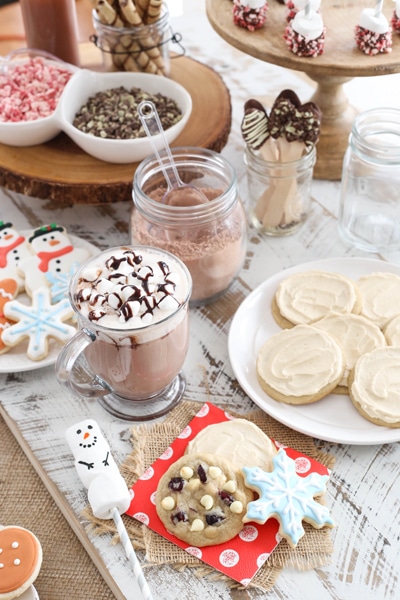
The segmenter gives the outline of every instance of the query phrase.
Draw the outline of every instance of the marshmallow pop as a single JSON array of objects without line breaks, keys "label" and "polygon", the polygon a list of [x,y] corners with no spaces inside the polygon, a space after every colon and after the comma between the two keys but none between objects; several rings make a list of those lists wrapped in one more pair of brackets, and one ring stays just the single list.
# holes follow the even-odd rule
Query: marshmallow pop
[{"label": "marshmallow pop", "polygon": [[391,21],[391,25],[394,32],[400,33],[400,0],[396,0],[395,7],[392,17]]},{"label": "marshmallow pop", "polygon": [[389,53],[392,49],[392,31],[386,18],[382,11],[383,0],[377,0],[375,8],[367,8],[362,11],[358,24],[355,28],[355,37],[356,43],[359,49],[366,54],[372,56],[381,53]]},{"label": "marshmallow pop", "polygon": [[[297,13],[298,12],[305,9],[306,5],[306,0],[288,0],[286,3],[287,10],[288,10],[286,18],[287,22],[291,23]],[[320,8],[321,0],[310,0],[310,6],[311,10],[318,12]]]},{"label": "marshmallow pop", "polygon": [[235,25],[248,29],[249,31],[253,31],[262,27],[265,24],[268,7],[266,0],[234,0],[233,5],[233,20]]},{"label": "marshmallow pop", "polygon": [[303,10],[299,10],[295,15],[292,21],[286,26],[284,37],[286,44],[291,51],[298,56],[303,57],[316,57],[320,55],[324,52],[325,36],[325,29],[322,18],[319,12],[311,8],[311,0],[306,0],[305,7]]},{"label": "marshmallow pop", "polygon": [[[131,500],[130,492],[111,454],[110,448],[101,431],[96,421],[88,419],[70,427],[66,432],[66,439],[75,459],[75,466],[81,481],[88,491],[88,499],[94,515],[100,519],[113,519],[115,524],[127,557],[130,563],[141,593],[144,600],[154,600],[151,591],[144,576],[139,562],[131,543],[121,516],[129,507]],[[133,593],[132,597],[137,598]]]}]

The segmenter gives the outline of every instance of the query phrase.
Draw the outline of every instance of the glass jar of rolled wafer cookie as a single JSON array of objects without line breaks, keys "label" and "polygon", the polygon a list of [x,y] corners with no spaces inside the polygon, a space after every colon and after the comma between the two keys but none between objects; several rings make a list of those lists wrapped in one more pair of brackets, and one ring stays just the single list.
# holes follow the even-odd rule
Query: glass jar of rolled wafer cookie
[{"label": "glass jar of rolled wafer cookie", "polygon": [[304,222],[309,212],[311,197],[311,186],[314,166],[316,161],[316,151],[314,146],[309,146],[304,154],[294,159],[286,161],[273,159],[267,161],[260,152],[248,146],[245,148],[244,161],[247,167],[248,197],[249,222],[261,233],[272,236],[282,236],[289,235],[297,231]]},{"label": "glass jar of rolled wafer cookie", "polygon": [[159,0],[119,0],[112,2],[108,0],[94,0],[95,7],[92,12],[93,25],[96,33],[91,39],[102,52],[104,70],[143,72],[165,76],[169,76],[170,70],[169,42],[172,38],[171,33],[169,12],[167,6]]}]

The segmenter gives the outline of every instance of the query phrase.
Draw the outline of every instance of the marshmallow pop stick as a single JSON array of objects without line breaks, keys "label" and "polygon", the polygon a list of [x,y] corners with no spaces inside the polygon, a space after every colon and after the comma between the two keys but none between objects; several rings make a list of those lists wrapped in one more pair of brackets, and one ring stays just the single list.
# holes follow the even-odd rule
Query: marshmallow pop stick
[{"label": "marshmallow pop stick", "polygon": [[70,427],[66,432],[66,439],[75,459],[75,467],[82,482],[88,491],[88,499],[94,515],[100,519],[113,519],[126,555],[130,563],[142,596],[144,600],[153,600],[153,596],[145,578],[123,522],[121,516],[129,507],[131,500],[130,492],[111,454],[109,446],[103,435],[96,421],[88,419]]}]

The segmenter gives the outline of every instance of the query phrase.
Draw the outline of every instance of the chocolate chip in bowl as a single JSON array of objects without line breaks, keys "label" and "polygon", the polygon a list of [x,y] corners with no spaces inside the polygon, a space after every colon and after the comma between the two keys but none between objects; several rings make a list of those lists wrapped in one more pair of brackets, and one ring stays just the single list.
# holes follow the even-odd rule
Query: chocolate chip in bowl
[{"label": "chocolate chip in bowl", "polygon": [[[142,128],[137,112],[137,107],[142,100],[150,100],[155,103],[160,115],[168,142],[172,143],[183,130],[189,119],[192,108],[192,101],[189,93],[179,84],[170,79],[151,74],[130,72],[113,72],[103,73],[81,70],[68,84],[60,109],[60,121],[63,131],[83,150],[98,159],[113,163],[128,163],[140,161],[153,152],[151,144]],[[160,150],[163,146],[161,135],[154,135],[154,140]]]}]

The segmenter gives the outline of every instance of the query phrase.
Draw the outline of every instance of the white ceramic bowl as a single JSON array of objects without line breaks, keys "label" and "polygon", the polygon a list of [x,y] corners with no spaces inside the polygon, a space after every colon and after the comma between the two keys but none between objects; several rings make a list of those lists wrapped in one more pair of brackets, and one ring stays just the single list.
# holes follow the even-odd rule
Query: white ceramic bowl
[{"label": "white ceramic bowl", "polygon": [[[190,94],[179,84],[165,77],[157,75],[134,72],[111,72],[103,73],[82,69],[75,69],[60,98],[57,108],[51,116],[33,121],[0,123],[0,143],[12,146],[31,146],[44,143],[63,131],[84,151],[96,158],[111,163],[130,163],[139,162],[154,151],[147,137],[123,140],[105,139],[82,132],[72,124],[75,116],[90,97],[98,92],[121,86],[128,88],[137,87],[152,94],[159,93],[175,101],[182,112],[182,117],[176,124],[165,130],[165,135],[170,145],[177,138],[187,123],[191,114],[192,102]],[[153,140],[159,150],[163,147],[162,136],[158,134],[153,136]]]},{"label": "white ceramic bowl", "polygon": [[[82,132],[72,124],[75,116],[90,97],[98,92],[121,86],[128,88],[137,87],[152,94],[159,93],[175,101],[182,112],[182,117],[176,124],[165,130],[165,136],[170,144],[175,140],[187,124],[192,108],[192,102],[190,94],[179,84],[165,77],[150,74],[133,72],[113,72],[101,73],[85,70],[81,70],[73,76],[66,86],[62,99],[56,111],[63,131],[82,149],[87,153],[101,160],[112,163],[127,163],[138,162],[154,152],[148,137],[122,140],[102,138]],[[163,147],[161,134],[153,135],[153,140],[159,150]]]},{"label": "white ceramic bowl", "polygon": [[[61,130],[61,126],[56,116],[54,111],[53,114],[47,117],[29,121],[9,122],[0,122],[0,142],[12,146],[31,146],[44,143],[55,137]],[[16,65],[27,61],[31,57],[40,57],[44,59],[48,62],[53,63],[59,67],[67,69],[73,73],[77,72],[77,68],[56,58],[45,52],[37,50],[19,49],[10,53],[0,61],[0,75],[4,69],[12,68]],[[62,94],[59,101],[61,102]]]}]

